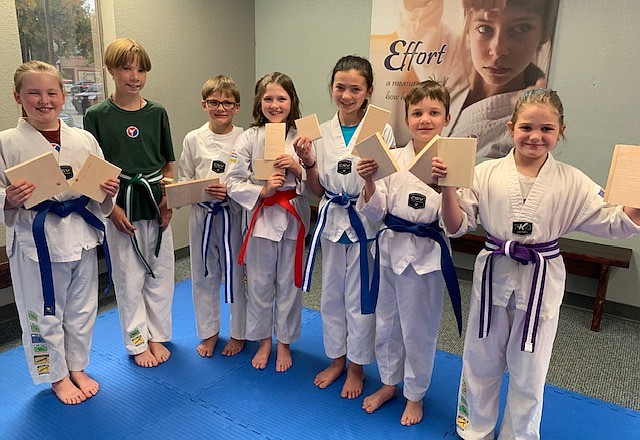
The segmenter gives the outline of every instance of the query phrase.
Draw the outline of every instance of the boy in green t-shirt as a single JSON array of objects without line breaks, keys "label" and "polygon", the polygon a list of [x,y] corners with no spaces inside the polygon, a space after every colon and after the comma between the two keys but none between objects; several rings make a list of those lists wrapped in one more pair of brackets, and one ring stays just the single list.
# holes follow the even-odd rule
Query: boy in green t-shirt
[{"label": "boy in green t-shirt", "polygon": [[162,343],[170,340],[172,332],[171,310],[174,285],[174,264],[173,243],[170,222],[172,211],[167,208],[161,185],[163,179],[173,180],[174,155],[167,113],[160,104],[145,100],[139,93],[146,83],[146,76],[151,67],[149,56],[140,44],[128,38],[120,38],[110,44],[105,51],[105,64],[115,83],[115,92],[105,101],[88,109],[84,119],[84,127],[97,138],[107,160],[121,168],[121,185],[116,206],[110,216],[107,225],[113,268],[113,279],[125,347],[138,366],[153,367],[167,360],[171,353]]}]

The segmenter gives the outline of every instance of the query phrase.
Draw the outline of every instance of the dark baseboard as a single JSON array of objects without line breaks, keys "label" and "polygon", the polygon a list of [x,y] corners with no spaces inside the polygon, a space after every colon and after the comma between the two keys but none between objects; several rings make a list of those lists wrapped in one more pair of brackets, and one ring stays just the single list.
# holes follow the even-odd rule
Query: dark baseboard
[{"label": "dark baseboard", "polygon": [[[633,306],[609,301],[605,301],[603,310],[605,315],[612,315],[621,318],[640,322],[640,307]],[[592,312],[594,307],[594,297],[584,294],[566,291],[563,300],[563,304],[582,309]],[[472,282],[472,271],[467,269],[456,268],[459,279]]]}]

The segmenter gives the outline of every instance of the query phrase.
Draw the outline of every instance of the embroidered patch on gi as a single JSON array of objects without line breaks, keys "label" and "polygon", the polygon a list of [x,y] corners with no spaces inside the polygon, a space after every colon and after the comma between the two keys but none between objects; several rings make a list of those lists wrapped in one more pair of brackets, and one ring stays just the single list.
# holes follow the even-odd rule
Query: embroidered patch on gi
[{"label": "embroidered patch on gi", "polygon": [[346,175],[351,173],[352,171],[352,162],[349,160],[342,160],[337,163],[337,173],[342,175]]},{"label": "embroidered patch on gi", "polygon": [[144,339],[140,332],[138,328],[135,328],[131,333],[130,331],[129,336],[134,346],[138,346],[143,344],[144,343]]},{"label": "embroidered patch on gi", "polygon": [[223,173],[225,172],[226,164],[223,162],[218,160],[214,160],[212,163],[211,170],[216,173]]},{"label": "embroidered patch on gi", "polygon": [[461,430],[465,430],[468,425],[469,421],[469,413],[467,407],[467,389],[466,382],[463,377],[461,382],[460,389],[459,397],[460,403],[458,407],[456,420],[456,424]]},{"label": "embroidered patch on gi", "polygon": [[28,319],[37,323],[38,322],[38,318],[37,314],[33,311],[29,310],[28,313]]},{"label": "embroidered patch on gi", "polygon": [[49,364],[49,355],[47,354],[43,355],[34,355],[34,363],[36,366],[39,365]]},{"label": "embroidered patch on gi", "polygon": [[39,325],[37,323],[31,322],[30,323],[30,331],[33,333],[40,333]]},{"label": "embroidered patch on gi", "polygon": [[38,365],[37,368],[37,374],[40,375],[45,375],[50,374],[50,365],[48,364],[44,364],[46,365]]},{"label": "embroidered patch on gi", "polygon": [[60,168],[62,171],[66,179],[68,180],[74,177],[74,175],[72,167],[67,165],[61,165]]},{"label": "embroidered patch on gi", "polygon": [[133,126],[130,126],[126,128],[126,135],[130,138],[134,139],[138,137],[140,133],[140,131],[137,127]]},{"label": "embroidered patch on gi", "polygon": [[44,343],[46,343],[44,339],[40,334],[32,333],[31,336],[31,340],[33,344]]},{"label": "embroidered patch on gi", "polygon": [[47,344],[35,344],[32,346],[33,348],[34,353],[46,353],[48,352],[48,348]]},{"label": "embroidered patch on gi", "polygon": [[410,193],[408,196],[408,206],[414,209],[424,209],[426,205],[426,196],[422,194],[416,193]]},{"label": "embroidered patch on gi", "polygon": [[513,222],[512,227],[512,233],[519,235],[528,235],[532,234],[532,226],[533,226],[531,222]]},{"label": "embroidered patch on gi", "polygon": [[603,188],[601,188],[598,194],[601,198],[604,198],[605,193],[605,189]]},{"label": "embroidered patch on gi", "polygon": [[238,157],[236,152],[234,150],[232,153],[231,151],[229,163],[233,163],[233,164],[237,162],[237,157]]}]

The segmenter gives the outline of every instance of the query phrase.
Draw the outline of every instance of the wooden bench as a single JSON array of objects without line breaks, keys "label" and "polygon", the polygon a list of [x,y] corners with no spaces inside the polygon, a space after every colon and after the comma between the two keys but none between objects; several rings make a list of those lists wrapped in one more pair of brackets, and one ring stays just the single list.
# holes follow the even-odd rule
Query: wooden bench
[{"label": "wooden bench", "polygon": [[[563,256],[567,272],[571,274],[597,279],[598,283],[594,303],[591,330],[596,332],[600,330],[603,307],[606,298],[610,267],[616,267],[629,268],[632,254],[632,250],[611,245],[595,243],[560,237],[559,242],[562,256]],[[476,255],[484,246],[486,232],[479,225],[478,230],[457,239],[451,239],[452,249],[458,252]]]}]

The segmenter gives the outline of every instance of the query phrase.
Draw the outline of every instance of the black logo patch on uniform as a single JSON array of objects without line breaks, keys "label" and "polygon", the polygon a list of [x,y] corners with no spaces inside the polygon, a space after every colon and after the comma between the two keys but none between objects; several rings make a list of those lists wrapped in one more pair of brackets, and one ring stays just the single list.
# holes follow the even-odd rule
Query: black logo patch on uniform
[{"label": "black logo patch on uniform", "polygon": [[338,174],[346,175],[351,173],[352,171],[352,162],[349,160],[342,160],[337,163],[337,170]]},{"label": "black logo patch on uniform", "polygon": [[513,222],[512,227],[512,233],[519,235],[530,235],[532,232],[532,226],[533,226],[531,222]]},{"label": "black logo patch on uniform", "polygon": [[211,170],[216,173],[224,173],[226,166],[227,165],[223,162],[218,160],[214,160],[211,166]]},{"label": "black logo patch on uniform", "polygon": [[422,194],[416,193],[410,193],[408,196],[408,206],[415,209],[424,209],[426,205],[426,196]]},{"label": "black logo patch on uniform", "polygon": [[66,179],[68,180],[74,177],[74,175],[73,170],[71,166],[63,165],[61,165],[60,168],[62,171]]}]

